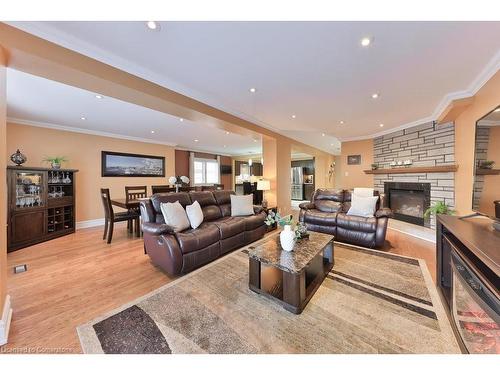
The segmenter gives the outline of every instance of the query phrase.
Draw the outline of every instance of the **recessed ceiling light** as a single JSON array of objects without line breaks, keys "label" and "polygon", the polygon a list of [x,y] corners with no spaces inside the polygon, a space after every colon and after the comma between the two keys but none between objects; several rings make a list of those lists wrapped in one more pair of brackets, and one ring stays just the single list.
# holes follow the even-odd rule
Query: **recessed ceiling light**
[{"label": "recessed ceiling light", "polygon": [[257,91],[256,88],[252,88],[254,87],[250,88],[249,90],[251,93],[255,93]]},{"label": "recessed ceiling light", "polygon": [[332,146],[334,146],[333,142],[331,145]]},{"label": "recessed ceiling light", "polygon": [[372,40],[368,37],[365,37],[361,39],[361,45],[364,47],[366,47],[370,45]]},{"label": "recessed ceiling light", "polygon": [[322,133],[322,136],[325,137],[325,133]]},{"label": "recessed ceiling light", "polygon": [[294,119],[296,118],[296,115],[293,115],[291,116],[293,120]]},{"label": "recessed ceiling light", "polygon": [[340,122],[341,125],[345,123],[344,122],[342,119]]},{"label": "recessed ceiling light", "polygon": [[197,139],[195,139],[194,142],[199,142],[199,140]]},{"label": "recessed ceiling light", "polygon": [[80,116],[81,120],[86,120],[86,117],[82,116],[81,117]]},{"label": "recessed ceiling light", "polygon": [[374,99],[376,99],[380,96],[379,95],[378,93],[374,93],[370,96]]},{"label": "recessed ceiling light", "polygon": [[257,142],[257,140],[255,139],[252,141]]},{"label": "recessed ceiling light", "polygon": [[153,130],[151,130],[151,134],[154,134],[156,132]]},{"label": "recessed ceiling light", "polygon": [[231,133],[228,131],[226,131],[225,134],[228,135]]},{"label": "recessed ceiling light", "polygon": [[380,127],[384,127],[384,124],[382,123],[379,124]]},{"label": "recessed ceiling light", "polygon": [[157,22],[153,21],[147,21],[146,26],[147,24],[147,27],[151,30],[159,31],[160,27],[160,26]]},{"label": "recessed ceiling light", "polygon": [[98,99],[102,99],[104,97],[102,96],[97,94],[97,95],[94,96]]},{"label": "recessed ceiling light", "polygon": [[179,118],[179,121],[182,122],[185,120],[183,118]]},{"label": "recessed ceiling light", "polygon": [[495,112],[500,112],[500,108],[498,108],[493,111]]},{"label": "recessed ceiling light", "polygon": [[225,148],[228,146],[224,145],[222,146]]}]

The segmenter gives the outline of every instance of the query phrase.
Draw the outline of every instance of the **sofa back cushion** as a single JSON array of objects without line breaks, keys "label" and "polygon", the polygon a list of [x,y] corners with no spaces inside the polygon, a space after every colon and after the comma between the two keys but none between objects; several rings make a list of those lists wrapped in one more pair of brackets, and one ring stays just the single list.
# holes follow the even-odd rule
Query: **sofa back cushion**
[{"label": "sofa back cushion", "polygon": [[184,207],[192,203],[190,199],[189,194],[185,192],[181,192],[177,193],[163,193],[153,194],[150,199],[154,209],[156,217],[156,223],[165,223],[163,215],[161,211],[161,203],[173,203],[177,201]]},{"label": "sofa back cushion", "polygon": [[231,200],[230,196],[235,194],[235,192],[230,190],[225,190],[221,191],[214,191],[213,194],[217,203],[218,204],[221,211],[222,216],[224,217],[231,216]]},{"label": "sofa back cushion", "polygon": [[342,203],[328,200],[316,200],[315,203],[315,207],[320,211],[328,213],[334,213],[342,210]]},{"label": "sofa back cushion", "polygon": [[324,200],[327,201],[338,202],[342,203],[344,200],[344,191],[341,189],[317,189],[313,196],[312,200],[316,205],[317,201],[322,201]]},{"label": "sofa back cushion", "polygon": [[213,221],[218,219],[222,217],[221,211],[218,205],[212,192],[208,191],[202,191],[200,192],[190,192],[189,195],[192,202],[197,201],[200,205],[203,213],[204,221]]}]

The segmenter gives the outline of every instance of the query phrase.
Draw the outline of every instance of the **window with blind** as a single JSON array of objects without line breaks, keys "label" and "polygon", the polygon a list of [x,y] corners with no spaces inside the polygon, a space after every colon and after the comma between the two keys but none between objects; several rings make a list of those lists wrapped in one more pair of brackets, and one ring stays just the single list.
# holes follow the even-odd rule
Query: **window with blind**
[{"label": "window with blind", "polygon": [[211,159],[207,159],[195,158],[193,167],[194,167],[194,185],[211,184],[219,184],[219,164],[217,160]]}]

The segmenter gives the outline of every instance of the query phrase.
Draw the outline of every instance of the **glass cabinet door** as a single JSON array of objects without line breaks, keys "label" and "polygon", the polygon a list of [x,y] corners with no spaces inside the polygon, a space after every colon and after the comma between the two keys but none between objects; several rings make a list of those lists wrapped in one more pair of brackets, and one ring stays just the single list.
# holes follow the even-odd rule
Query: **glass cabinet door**
[{"label": "glass cabinet door", "polygon": [[44,193],[44,172],[16,171],[15,174],[15,202],[16,209],[20,209],[42,207],[46,205]]}]

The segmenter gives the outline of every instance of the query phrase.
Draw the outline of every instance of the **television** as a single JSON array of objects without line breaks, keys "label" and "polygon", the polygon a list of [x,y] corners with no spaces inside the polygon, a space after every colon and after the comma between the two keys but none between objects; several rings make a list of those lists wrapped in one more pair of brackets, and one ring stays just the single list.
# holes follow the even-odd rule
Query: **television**
[{"label": "television", "polygon": [[224,175],[232,174],[232,166],[230,165],[221,165],[220,168],[220,172],[223,176]]},{"label": "television", "polygon": [[500,221],[500,105],[476,122],[475,139],[474,174],[473,196],[472,209],[477,213]]}]

